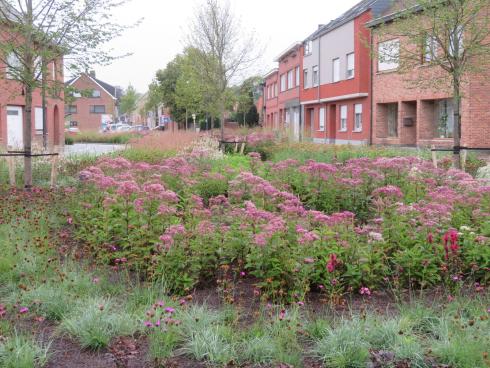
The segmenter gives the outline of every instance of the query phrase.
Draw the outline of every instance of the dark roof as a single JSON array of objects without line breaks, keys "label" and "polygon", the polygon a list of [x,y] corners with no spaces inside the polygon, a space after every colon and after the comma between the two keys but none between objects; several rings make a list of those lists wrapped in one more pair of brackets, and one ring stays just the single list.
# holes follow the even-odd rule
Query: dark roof
[{"label": "dark roof", "polygon": [[369,27],[375,27],[380,24],[390,22],[408,13],[415,13],[420,12],[424,9],[418,4],[411,5],[413,6],[400,9],[393,9],[390,13],[384,14],[379,14],[379,16],[366,24],[368,28]]},{"label": "dark roof", "polygon": [[363,0],[357,4],[339,17],[331,21],[327,24],[320,27],[312,34],[305,41],[316,39],[349,22],[368,10],[372,10],[373,14],[373,18],[379,17],[385,10],[391,6],[394,0]]},{"label": "dark roof", "polygon": [[[116,98],[120,98],[122,95],[123,91],[118,87],[113,86],[108,83],[105,82],[90,75],[91,74],[84,73],[85,75],[91,79],[100,86],[106,91],[113,97]],[[77,76],[65,82],[66,85],[70,85],[76,81],[80,76]]]}]

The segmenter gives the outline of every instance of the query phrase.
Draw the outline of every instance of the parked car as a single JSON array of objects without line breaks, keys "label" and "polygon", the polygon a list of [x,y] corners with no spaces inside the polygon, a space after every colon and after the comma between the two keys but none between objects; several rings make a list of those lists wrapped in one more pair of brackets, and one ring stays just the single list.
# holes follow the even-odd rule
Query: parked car
[{"label": "parked car", "polygon": [[136,126],[132,126],[131,130],[135,132],[144,132],[149,131],[149,127],[148,126],[140,125],[134,125]]}]

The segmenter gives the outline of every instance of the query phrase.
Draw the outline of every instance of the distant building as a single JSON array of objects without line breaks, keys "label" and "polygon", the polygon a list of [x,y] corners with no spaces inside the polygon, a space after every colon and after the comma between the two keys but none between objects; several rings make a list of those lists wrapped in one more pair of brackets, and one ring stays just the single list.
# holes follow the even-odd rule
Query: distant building
[{"label": "distant building", "polygon": [[99,131],[103,124],[114,122],[118,119],[118,101],[122,94],[122,90],[103,81],[96,78],[95,72],[81,74],[77,77],[67,82],[66,85],[74,88],[74,102],[65,106],[65,119],[68,123],[70,127],[75,127],[82,131]]}]

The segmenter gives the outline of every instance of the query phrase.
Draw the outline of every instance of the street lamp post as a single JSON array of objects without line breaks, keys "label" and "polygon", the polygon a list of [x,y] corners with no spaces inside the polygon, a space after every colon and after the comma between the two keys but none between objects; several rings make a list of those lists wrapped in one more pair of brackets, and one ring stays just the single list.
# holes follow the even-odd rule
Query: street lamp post
[{"label": "street lamp post", "polygon": [[196,119],[196,114],[194,113],[193,112],[192,117],[194,125],[194,128],[197,132]]}]

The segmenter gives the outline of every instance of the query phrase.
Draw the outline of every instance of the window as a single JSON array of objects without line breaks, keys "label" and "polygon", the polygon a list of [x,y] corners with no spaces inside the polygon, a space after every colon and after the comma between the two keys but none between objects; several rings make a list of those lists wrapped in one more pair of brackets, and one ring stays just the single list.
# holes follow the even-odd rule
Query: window
[{"label": "window", "polygon": [[288,84],[287,89],[292,89],[294,86],[294,72],[293,70],[289,70],[287,74],[288,80]]},{"label": "window", "polygon": [[429,62],[433,60],[434,60],[437,55],[438,47],[437,40],[434,36],[428,35],[425,42],[424,55],[423,62]]},{"label": "window", "polygon": [[35,110],[35,129],[37,134],[41,133],[42,135],[44,123],[43,108],[41,107],[36,107]]},{"label": "window", "polygon": [[57,79],[57,75],[56,71],[57,69],[57,65],[56,61],[54,61],[51,63],[52,67],[52,79],[55,80]]},{"label": "window", "polygon": [[454,111],[452,101],[447,99],[437,101],[438,120],[438,124],[437,129],[439,138],[452,138],[454,130]]},{"label": "window", "polygon": [[319,82],[318,70],[318,66],[314,66],[313,69],[313,76],[312,74],[313,80],[313,87],[318,86]]},{"label": "window", "polygon": [[346,105],[342,105],[340,111],[340,131],[347,131],[347,120],[348,108]]},{"label": "window", "polygon": [[340,81],[340,59],[336,58],[337,59],[333,59],[332,63],[333,67],[333,75],[332,79],[334,83]]},{"label": "window", "polygon": [[69,127],[78,127],[78,122],[76,121],[70,121],[69,125],[71,126]]},{"label": "window", "polygon": [[92,93],[92,97],[95,98],[100,98],[101,96],[101,91],[99,90],[93,90]]},{"label": "window", "polygon": [[91,105],[90,108],[90,113],[97,114],[105,114],[106,111],[105,106],[106,105]]},{"label": "window", "polygon": [[18,75],[20,71],[22,64],[20,60],[16,54],[12,52],[7,57],[7,64],[6,75],[7,79],[15,79]]},{"label": "window", "polygon": [[277,97],[278,93],[277,82],[275,83],[274,84],[273,97]]},{"label": "window", "polygon": [[74,98],[81,98],[82,94],[81,96],[81,92],[73,92],[72,95]]},{"label": "window", "polygon": [[70,106],[66,106],[66,113],[69,114],[76,114],[77,112],[77,106],[75,105],[68,105]]},{"label": "window", "polygon": [[347,55],[347,65],[346,78],[349,79],[354,78],[355,74],[355,54],[353,53],[351,53]]},{"label": "window", "polygon": [[319,131],[324,131],[325,129],[325,109],[323,106],[319,111]]},{"label": "window", "polygon": [[395,40],[391,40],[379,43],[378,48],[378,71],[383,71],[397,69],[399,65],[399,56],[400,44],[398,39],[393,39]]},{"label": "window", "polygon": [[354,128],[354,132],[361,132],[362,130],[362,111],[363,107],[362,104],[356,104],[355,107],[355,113]]},{"label": "window", "polygon": [[295,86],[298,87],[300,86],[300,67],[298,67],[300,66],[296,67],[295,72]]},{"label": "window", "polygon": [[305,55],[310,55],[312,52],[312,41],[310,40],[306,42],[304,46],[304,55],[307,56]]},{"label": "window", "polygon": [[286,74],[282,74],[280,78],[280,91],[282,92],[286,91]]},{"label": "window", "polygon": [[387,117],[388,133],[388,137],[398,137],[398,104],[396,103],[392,103],[387,105]]},{"label": "window", "polygon": [[267,98],[270,99],[271,99],[272,95],[271,90],[272,92],[272,87],[269,85],[267,88]]},{"label": "window", "polygon": [[460,56],[462,53],[464,49],[463,44],[463,38],[464,36],[463,27],[460,25],[453,29],[450,35],[449,44],[448,49],[449,55],[454,56],[457,54]]},{"label": "window", "polygon": [[309,88],[308,79],[308,70],[306,69],[304,69],[304,89],[305,89]]}]

